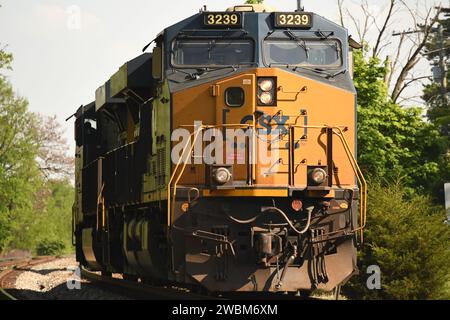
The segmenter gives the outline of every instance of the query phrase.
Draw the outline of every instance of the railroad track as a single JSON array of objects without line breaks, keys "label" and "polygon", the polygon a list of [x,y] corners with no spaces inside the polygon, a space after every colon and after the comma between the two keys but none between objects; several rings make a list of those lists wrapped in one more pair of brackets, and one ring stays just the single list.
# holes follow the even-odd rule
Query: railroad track
[{"label": "railroad track", "polygon": [[161,287],[152,286],[141,282],[125,280],[95,273],[82,268],[81,273],[81,277],[106,289],[115,291],[120,294],[134,298],[140,299],[161,300],[247,300],[322,300],[322,299],[311,297],[303,297],[292,295],[287,295],[280,293],[240,293],[233,293],[225,294],[222,296],[213,296],[194,293],[185,288]]},{"label": "railroad track", "polygon": [[32,267],[38,265],[53,261],[58,257],[48,256],[46,257],[38,257],[30,259],[29,258],[25,259],[10,260],[4,261],[0,261],[0,268],[5,270],[0,272],[0,300],[20,300],[19,297],[16,297],[9,292],[8,288],[8,281],[14,277],[18,273],[26,271]]},{"label": "railroad track", "polygon": [[[249,293],[245,294],[226,294],[220,297],[195,293],[185,288],[165,287],[153,286],[142,282],[126,280],[89,271],[83,268],[81,270],[81,277],[88,281],[97,287],[105,289],[110,292],[114,292],[123,296],[135,299],[160,300],[241,300],[290,300],[294,299],[309,300],[320,300],[312,298],[302,298],[278,294],[263,294],[265,293],[253,294]],[[31,267],[53,261],[58,257],[39,257],[31,259],[6,260],[0,261],[0,279],[0,300],[20,300],[24,298],[14,292],[14,286],[10,284],[15,283],[15,278],[22,272],[28,271]]]},{"label": "railroad track", "polygon": [[81,272],[81,277],[104,288],[116,291],[123,295],[138,299],[165,300],[217,300],[221,298],[198,294],[191,292],[187,289],[183,288],[165,287],[158,287],[149,285],[141,282],[125,280],[102,275],[87,270],[82,267]]}]

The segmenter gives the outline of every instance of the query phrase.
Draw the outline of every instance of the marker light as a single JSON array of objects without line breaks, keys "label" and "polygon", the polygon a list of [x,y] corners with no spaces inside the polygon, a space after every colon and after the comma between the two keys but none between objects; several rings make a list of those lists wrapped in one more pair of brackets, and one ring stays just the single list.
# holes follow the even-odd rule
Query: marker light
[{"label": "marker light", "polygon": [[303,209],[303,204],[301,200],[295,199],[297,200],[293,200],[291,205],[293,210],[297,212],[301,211],[302,207]]}]

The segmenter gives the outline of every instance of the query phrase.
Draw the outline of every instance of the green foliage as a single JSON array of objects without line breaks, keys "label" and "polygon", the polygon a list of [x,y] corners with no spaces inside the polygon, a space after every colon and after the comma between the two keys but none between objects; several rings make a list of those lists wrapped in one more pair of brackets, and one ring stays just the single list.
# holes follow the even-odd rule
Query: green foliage
[{"label": "green foliage", "polygon": [[[353,279],[345,288],[345,294],[354,299],[431,299],[450,298],[449,288],[450,260],[449,246],[450,228],[444,224],[445,214],[442,209],[433,209],[434,205],[428,194],[440,203],[444,180],[450,180],[450,163],[446,155],[448,148],[448,140],[440,134],[438,126],[423,120],[423,111],[419,108],[404,108],[388,99],[388,91],[384,81],[388,69],[375,58],[366,60],[358,50],[355,54],[355,83],[358,93],[358,160],[369,180],[368,220],[364,246],[359,257],[361,275]],[[382,273],[382,290],[368,290],[366,286],[367,276],[365,272],[370,265],[379,265]]]},{"label": "green foliage", "polygon": [[[447,98],[442,96],[440,84],[439,82],[434,82],[425,86],[423,96],[422,98],[426,101],[429,108],[427,114],[429,120],[440,127],[442,135],[450,139],[450,98],[450,85],[447,86]],[[431,35],[431,36],[426,46],[428,53],[424,57],[431,61],[438,60],[441,53],[441,46],[437,31]],[[438,22],[444,28],[444,41],[443,46],[444,48],[443,53],[447,62],[447,66],[449,65],[450,49],[450,37],[447,36],[450,34],[450,17],[449,17]],[[446,76],[448,84],[450,84],[450,72],[447,72]]]},{"label": "green foliage", "polygon": [[[6,69],[11,70],[12,56],[12,54],[8,53],[3,50],[0,49],[0,72],[2,69]],[[4,76],[0,74],[0,79],[1,77],[4,82]]]},{"label": "green foliage", "polygon": [[41,135],[41,123],[36,115],[28,111],[28,102],[15,94],[11,85],[3,74],[4,70],[11,69],[12,56],[0,49],[0,252],[9,249],[40,249],[35,246],[49,239],[56,239],[63,244],[63,249],[71,250],[71,209],[73,201],[73,187],[69,181],[50,181],[45,179],[37,161],[43,143]]},{"label": "green foliage", "polygon": [[248,0],[244,3],[249,4],[261,4],[265,1],[263,0]]},{"label": "green foliage", "polygon": [[417,108],[405,108],[393,103],[388,98],[387,90],[384,80],[387,70],[375,57],[366,62],[361,52],[356,51],[355,56],[355,83],[358,93],[358,147],[359,161],[366,175],[374,177],[380,177],[387,181],[394,181],[401,177],[403,183],[409,188],[411,192],[432,193],[438,199],[445,179],[449,173],[445,171],[449,163],[445,156],[448,145],[447,140],[440,136],[439,130],[435,125],[425,122],[422,118],[423,109]]},{"label": "green foliage", "polygon": [[50,239],[58,239],[63,245],[65,252],[69,253],[72,249],[71,241],[72,227],[71,223],[72,219],[71,213],[72,211],[74,188],[69,181],[48,181],[42,185],[35,191],[36,195],[36,199],[34,203],[33,210],[28,211],[24,210],[18,215],[12,228],[14,237],[9,240],[8,247],[19,249],[30,249],[33,251],[38,249],[37,244],[44,242]]},{"label": "green foliage", "polygon": [[[16,235],[14,231],[23,212],[32,212],[35,191],[41,181],[35,159],[39,148],[36,138],[36,116],[28,111],[28,102],[24,99],[15,95],[11,85],[7,80],[5,76],[0,73],[0,223],[0,251]],[[0,49],[0,71],[11,68],[12,56]]]},{"label": "green foliage", "polygon": [[[428,118],[434,123],[440,126],[444,129],[445,133],[450,133],[450,128],[447,126],[450,126],[450,107],[448,101],[445,101],[440,94],[440,84],[436,83],[429,84],[424,89],[423,99],[426,100],[429,107],[427,114]],[[447,77],[450,84],[450,72]]]},{"label": "green foliage", "polygon": [[63,241],[59,240],[56,240],[44,239],[40,241],[39,241],[37,245],[36,250],[37,255],[42,256],[46,256],[59,255],[63,253],[65,248],[65,245]]},{"label": "green foliage", "polygon": [[[441,209],[434,209],[432,203],[429,198],[421,196],[407,197],[401,182],[387,187],[377,182],[371,183],[368,204],[368,225],[365,235],[365,244],[360,254],[360,276],[354,278],[344,289],[344,294],[354,299],[450,299],[450,293],[448,286],[450,279],[450,249],[449,245],[450,229],[448,225],[444,224],[445,212]],[[368,276],[365,271],[372,265],[378,265],[381,270],[382,290],[367,290],[366,283]]]}]

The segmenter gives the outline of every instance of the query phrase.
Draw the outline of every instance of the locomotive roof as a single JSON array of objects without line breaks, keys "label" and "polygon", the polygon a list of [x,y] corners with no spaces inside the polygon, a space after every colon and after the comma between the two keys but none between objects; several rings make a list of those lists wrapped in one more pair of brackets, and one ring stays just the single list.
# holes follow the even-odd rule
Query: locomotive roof
[{"label": "locomotive roof", "polygon": [[266,4],[244,4],[242,5],[238,5],[231,7],[227,8],[226,12],[257,12],[261,13],[266,12],[275,12],[277,9],[273,7],[265,5]]}]

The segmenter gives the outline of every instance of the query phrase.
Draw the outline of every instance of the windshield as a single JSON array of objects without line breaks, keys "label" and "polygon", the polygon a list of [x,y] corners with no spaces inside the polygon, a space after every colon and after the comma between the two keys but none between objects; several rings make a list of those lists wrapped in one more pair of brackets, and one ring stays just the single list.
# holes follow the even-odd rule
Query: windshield
[{"label": "windshield", "polygon": [[295,40],[266,40],[264,43],[264,53],[266,65],[281,64],[285,65],[300,66],[328,67],[332,68],[341,66],[342,64],[340,43],[335,40],[305,40],[301,39]]},{"label": "windshield", "polygon": [[196,67],[201,66],[233,66],[243,64],[251,64],[254,60],[254,46],[252,41],[248,40],[238,40],[234,39],[220,40],[197,40],[188,39],[184,40],[176,40],[173,45],[172,60],[172,64],[175,66],[192,66]]}]

